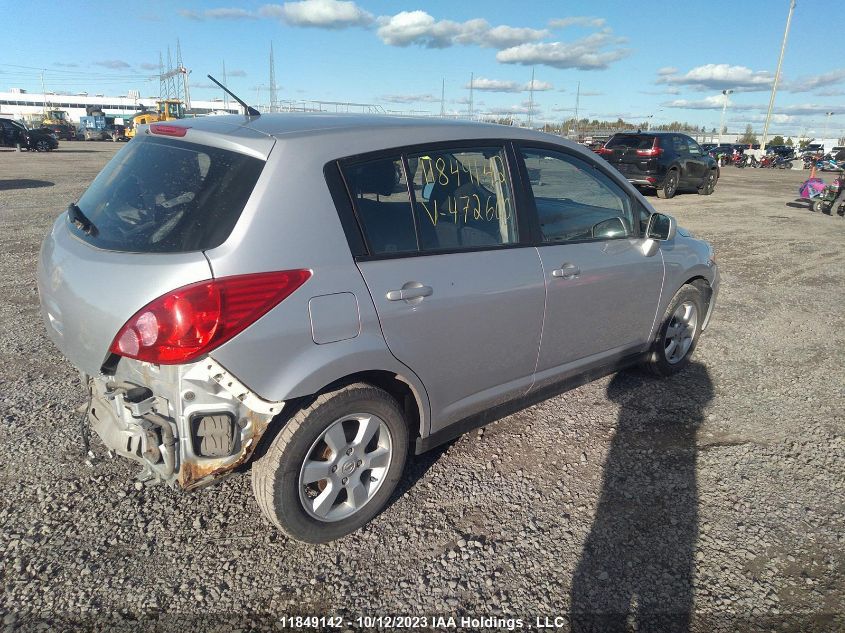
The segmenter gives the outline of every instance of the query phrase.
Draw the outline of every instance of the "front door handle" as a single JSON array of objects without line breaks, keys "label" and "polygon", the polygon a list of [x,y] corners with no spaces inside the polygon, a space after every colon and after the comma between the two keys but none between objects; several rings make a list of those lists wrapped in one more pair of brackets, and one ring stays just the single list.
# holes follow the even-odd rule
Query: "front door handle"
[{"label": "front door handle", "polygon": [[559,269],[555,269],[551,271],[552,276],[555,277],[565,279],[571,279],[576,278],[581,275],[581,270],[575,265],[571,263],[565,263]]},{"label": "front door handle", "polygon": [[432,295],[433,289],[429,286],[424,285],[418,282],[408,282],[400,289],[387,292],[386,299],[390,301],[411,300],[415,300],[414,303],[421,301],[425,297]]}]

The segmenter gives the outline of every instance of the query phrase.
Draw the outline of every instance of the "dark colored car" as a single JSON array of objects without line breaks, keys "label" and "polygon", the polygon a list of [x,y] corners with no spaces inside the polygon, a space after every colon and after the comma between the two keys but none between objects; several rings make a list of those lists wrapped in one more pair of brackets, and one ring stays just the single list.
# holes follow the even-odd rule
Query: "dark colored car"
[{"label": "dark colored car", "polygon": [[29,129],[20,123],[8,118],[0,118],[0,146],[11,147],[18,145],[22,148],[37,151],[49,151],[58,148],[58,141],[55,136],[50,130],[40,129]]},{"label": "dark colored car", "polygon": [[70,141],[76,139],[76,131],[73,126],[65,124],[45,124],[38,129],[55,135],[57,139]]},{"label": "dark colored car", "polygon": [[719,168],[713,157],[705,153],[692,138],[684,134],[669,132],[639,132],[635,133],[619,133],[610,138],[598,153],[619,171],[635,186],[654,189],[660,198],[671,198],[681,188],[695,188],[701,195],[711,195],[715,189],[719,176]]}]

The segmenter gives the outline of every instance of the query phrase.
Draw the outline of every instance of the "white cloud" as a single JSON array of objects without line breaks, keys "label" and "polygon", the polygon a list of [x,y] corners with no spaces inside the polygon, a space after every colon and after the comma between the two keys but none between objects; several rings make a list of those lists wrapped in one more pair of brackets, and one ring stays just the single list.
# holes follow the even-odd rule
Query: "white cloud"
[{"label": "white cloud", "polygon": [[571,26],[578,26],[600,28],[605,26],[606,22],[604,18],[585,16],[575,16],[571,17],[550,20],[548,25],[552,28],[565,28]]},{"label": "white cloud", "polygon": [[[523,86],[517,82],[513,81],[490,79],[482,77],[473,78],[472,85],[473,90],[493,92],[507,92],[514,93],[523,91]],[[464,87],[469,88],[471,84],[467,83]]]},{"label": "white cloud", "polygon": [[676,74],[678,72],[678,68],[670,66],[665,66],[667,67],[662,67],[658,69],[657,74],[663,76]]},{"label": "white cloud", "polygon": [[[774,107],[774,113],[779,115],[802,116],[815,116],[822,115],[828,112],[837,112],[845,114],[845,105],[835,106],[811,103],[780,106]],[[662,107],[697,110],[721,110],[724,103],[724,95],[719,94],[696,100],[678,99],[660,104]],[[728,100],[728,111],[757,112],[766,113],[769,104],[763,102],[754,104],[738,103]],[[747,115],[750,117],[755,115]]]},{"label": "white cloud", "polygon": [[341,29],[354,26],[366,26],[374,22],[374,15],[362,9],[354,2],[350,0],[303,0],[296,2],[287,2],[283,4],[270,4],[262,6],[258,12],[262,17],[279,18],[294,26],[333,29]]},{"label": "white cloud", "polygon": [[[706,97],[703,99],[696,100],[678,99],[667,102],[661,105],[665,107],[676,108],[700,110],[721,110],[724,104],[724,95],[720,94]],[[748,109],[751,107],[744,104],[735,104],[729,98],[728,105],[733,110]]]},{"label": "white cloud", "polygon": [[203,21],[207,19],[222,20],[232,20],[255,19],[257,16],[247,10],[240,8],[224,8],[207,9],[201,12],[193,10],[181,9],[177,12],[183,17],[195,21]]},{"label": "white cloud", "polygon": [[385,95],[380,97],[381,100],[392,103],[409,103],[426,102],[431,103],[440,101],[440,99],[430,94],[410,94],[406,95],[400,94],[394,95]]},{"label": "white cloud", "polygon": [[676,69],[663,68],[658,71],[659,77],[656,83],[682,85],[698,90],[731,89],[738,92],[761,91],[770,91],[774,75],[767,71],[755,71],[745,66],[733,66],[726,64],[706,64],[694,68],[682,75],[678,75]]},{"label": "white cloud", "polygon": [[474,45],[493,48],[506,48],[517,44],[539,40],[550,35],[547,30],[502,25],[493,27],[486,20],[478,18],[461,23],[448,20],[437,20],[425,11],[403,11],[392,16],[383,16],[378,19],[379,26],[377,33],[380,39],[387,45],[402,47],[417,45],[427,48],[446,48],[455,45]]},{"label": "white cloud", "polygon": [[95,65],[100,66],[116,70],[120,70],[130,68],[130,64],[122,60],[104,60],[92,62]]},{"label": "white cloud", "polygon": [[246,77],[247,73],[243,70],[239,69],[233,69],[235,70],[231,70],[227,71],[227,77]]},{"label": "white cloud", "polygon": [[820,90],[813,93],[814,95],[819,96],[841,96],[845,95],[845,90],[841,89],[837,89],[832,89]]},{"label": "white cloud", "polygon": [[554,86],[549,82],[545,82],[535,79],[535,80],[527,82],[523,88],[525,90],[531,90],[533,86],[533,91],[546,91],[553,90]]},{"label": "white cloud", "polygon": [[541,64],[561,69],[574,68],[582,70],[601,70],[607,68],[609,64],[625,57],[630,53],[627,49],[607,48],[624,42],[610,33],[608,28],[601,32],[570,42],[533,43],[520,45],[500,51],[495,58],[500,62],[527,65]]},{"label": "white cloud", "polygon": [[404,11],[392,16],[383,16],[379,21],[378,36],[385,44],[402,47],[417,44],[429,48],[445,48],[451,46],[455,37],[460,31],[460,25],[454,22],[446,21],[437,22],[432,16],[421,10],[414,11]]},{"label": "white cloud", "polygon": [[[518,93],[531,90],[531,81],[525,83],[521,83],[514,81],[491,79],[481,77],[473,78],[472,85],[473,89],[477,91],[491,92]],[[551,83],[542,81],[535,79],[533,82],[533,91],[547,91],[555,88]],[[470,84],[468,83],[464,85],[465,90],[470,88]]]},{"label": "white cloud", "polygon": [[792,82],[788,82],[786,86],[787,90],[792,93],[807,92],[839,84],[845,81],[845,68],[841,68],[830,72],[818,75],[801,77]]},{"label": "white cloud", "polygon": [[203,15],[207,18],[211,19],[228,20],[255,19],[256,16],[244,9],[238,8],[217,8],[204,11]]}]

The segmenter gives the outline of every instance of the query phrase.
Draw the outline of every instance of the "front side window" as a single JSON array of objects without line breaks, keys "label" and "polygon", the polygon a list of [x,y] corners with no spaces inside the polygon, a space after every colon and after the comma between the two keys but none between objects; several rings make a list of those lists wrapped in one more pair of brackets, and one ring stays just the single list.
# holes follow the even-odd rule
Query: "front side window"
[{"label": "front side window", "polygon": [[522,155],[529,173],[535,174],[530,180],[537,211],[543,243],[612,239],[631,236],[634,219],[630,198],[611,178],[586,161],[569,155],[548,150],[522,149]]},{"label": "front side window", "polygon": [[700,146],[693,140],[688,138],[687,143],[690,154],[694,156],[701,156],[703,152],[702,151]]},{"label": "front side window", "polygon": [[416,218],[419,228],[421,250],[426,251],[514,244],[518,241],[516,218],[503,147],[443,150],[409,154],[407,158],[413,185]]}]

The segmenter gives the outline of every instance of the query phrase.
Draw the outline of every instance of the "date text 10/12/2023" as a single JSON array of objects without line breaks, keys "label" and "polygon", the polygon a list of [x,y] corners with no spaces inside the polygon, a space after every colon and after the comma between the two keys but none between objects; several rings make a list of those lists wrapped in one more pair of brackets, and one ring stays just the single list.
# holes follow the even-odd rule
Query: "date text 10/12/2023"
[{"label": "date text 10/12/2023", "polygon": [[536,616],[532,620],[516,617],[490,616],[414,616],[396,615],[378,616],[362,615],[349,618],[334,616],[283,616],[279,621],[283,626],[304,630],[310,629],[317,630],[338,629],[348,627],[367,629],[403,629],[410,630],[431,628],[440,629],[468,630],[493,629],[512,631],[530,627],[534,629],[556,629],[569,626],[569,618],[562,616]]}]

